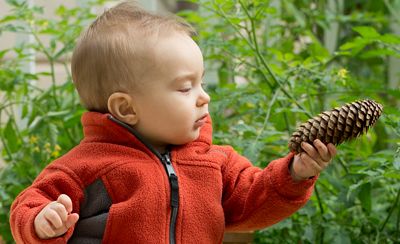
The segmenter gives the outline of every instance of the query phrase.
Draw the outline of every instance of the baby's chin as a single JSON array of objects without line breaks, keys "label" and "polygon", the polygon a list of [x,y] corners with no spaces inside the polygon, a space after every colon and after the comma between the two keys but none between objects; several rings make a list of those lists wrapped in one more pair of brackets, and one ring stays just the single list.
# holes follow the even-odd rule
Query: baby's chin
[{"label": "baby's chin", "polygon": [[188,135],[184,138],[182,138],[182,137],[177,140],[174,140],[174,142],[169,144],[176,145],[184,145],[192,142],[198,139],[200,135],[199,131],[196,133],[195,133]]}]

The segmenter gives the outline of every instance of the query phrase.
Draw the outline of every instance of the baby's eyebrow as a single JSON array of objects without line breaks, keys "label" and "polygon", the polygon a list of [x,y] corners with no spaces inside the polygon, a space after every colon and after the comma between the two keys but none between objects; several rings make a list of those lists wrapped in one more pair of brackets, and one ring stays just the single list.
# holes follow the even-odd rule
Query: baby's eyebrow
[{"label": "baby's eyebrow", "polygon": [[[180,76],[177,77],[172,81],[177,82],[183,81],[189,79],[195,79],[196,77],[196,73],[190,73],[188,74],[187,74]],[[205,70],[203,69],[202,75],[201,78],[203,78],[205,74]]]}]

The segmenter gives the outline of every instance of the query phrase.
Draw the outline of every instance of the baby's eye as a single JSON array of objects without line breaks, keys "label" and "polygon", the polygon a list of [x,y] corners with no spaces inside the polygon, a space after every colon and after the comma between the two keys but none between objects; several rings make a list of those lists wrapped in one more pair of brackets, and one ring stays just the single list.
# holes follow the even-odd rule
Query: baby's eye
[{"label": "baby's eye", "polygon": [[192,89],[188,87],[189,88],[183,88],[178,90],[179,92],[186,93],[190,91]]}]

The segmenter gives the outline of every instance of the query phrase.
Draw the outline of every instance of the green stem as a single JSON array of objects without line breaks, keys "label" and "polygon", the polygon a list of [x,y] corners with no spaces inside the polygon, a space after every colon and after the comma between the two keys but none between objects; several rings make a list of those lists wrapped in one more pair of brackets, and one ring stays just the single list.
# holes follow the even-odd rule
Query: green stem
[{"label": "green stem", "polygon": [[[309,112],[300,104],[297,101],[290,93],[288,93],[276,76],[272,71],[272,70],[267,63],[260,51],[256,39],[253,41],[255,42],[253,47],[253,45],[249,45],[250,48],[255,52],[257,56],[260,60],[262,64],[266,69],[268,73],[274,81],[280,88],[285,95],[301,109],[311,118],[312,114]],[[256,37],[254,20],[251,16],[242,2],[243,1],[239,1],[249,19],[250,19],[252,27],[253,38],[255,38]]]},{"label": "green stem", "polygon": [[323,189],[324,189],[329,192],[329,193],[333,195],[337,195],[338,193],[331,189],[320,181],[319,180],[319,185],[321,185]]},{"label": "green stem", "polygon": [[[19,127],[16,122],[16,117],[14,111],[12,114],[12,120],[11,120],[15,130],[15,132],[18,138],[21,142],[22,144],[23,140],[23,136],[21,134]],[[11,119],[11,116],[8,118]]]},{"label": "green stem", "polygon": [[[325,222],[326,220],[324,216],[324,209],[322,203],[321,197],[320,197],[317,185],[317,182],[315,185],[315,193],[317,198],[318,204],[320,210],[320,214],[323,221]],[[321,226],[320,230],[321,229],[320,239],[320,243],[323,243],[324,231],[324,230]]]},{"label": "green stem", "polygon": [[399,187],[397,194],[396,199],[394,203],[389,211],[389,212],[386,218],[379,231],[382,231],[389,220],[397,205],[400,197],[400,189]]},{"label": "green stem", "polygon": [[[3,134],[3,130],[0,130],[1,134],[2,134],[1,136],[1,140],[6,152],[8,157],[9,157],[12,162],[13,159],[12,153],[11,151],[8,147],[6,141],[4,140],[5,136]],[[2,114],[3,110],[4,109],[0,108],[0,121],[2,121]]]},{"label": "green stem", "polygon": [[315,191],[318,202],[318,204],[320,211],[320,212],[323,217],[324,212],[324,208],[323,208],[321,199],[319,193],[317,185],[317,182],[315,185]]},{"label": "green stem", "polygon": [[266,126],[268,122],[270,117],[270,113],[274,103],[279,93],[279,90],[275,92],[268,106],[268,109],[264,120],[263,125],[260,130],[254,142],[253,143],[253,147],[252,145],[251,151],[254,152],[255,148],[256,145],[261,135],[265,129]]},{"label": "green stem", "polygon": [[[289,139],[292,133],[292,130],[290,125],[288,116],[286,112],[284,112],[283,115],[286,127],[286,130],[288,134]],[[283,107],[281,102],[278,103],[282,105],[280,106]]]},{"label": "green stem", "polygon": [[10,102],[4,105],[0,106],[0,113],[2,109],[3,110],[11,106],[19,104],[30,104],[27,102],[20,101],[18,102]]},{"label": "green stem", "polygon": [[57,97],[56,88],[56,81],[55,74],[54,61],[52,57],[50,57],[49,62],[51,71],[52,87],[53,98],[56,106],[57,108],[61,108],[60,107]]},{"label": "green stem", "polygon": [[386,6],[391,14],[391,18],[392,16],[396,21],[400,23],[400,19],[399,14],[394,7],[390,4],[388,0],[384,0],[384,2]]},{"label": "green stem", "polygon": [[398,207],[398,212],[396,226],[397,239],[400,240],[400,207]]},{"label": "green stem", "polygon": [[[254,50],[254,49],[251,42],[244,36],[240,29],[239,29],[237,24],[233,23],[226,15],[219,5],[217,5],[219,12],[217,12],[213,9],[206,6],[204,6],[207,10],[211,11],[218,15],[228,22],[239,36],[243,39],[252,50]],[[269,79],[265,79],[265,81],[272,91],[274,86],[269,82]],[[257,67],[257,71],[258,70],[263,73],[265,73],[264,72]],[[239,27],[243,28],[244,27],[240,26]],[[257,62],[258,62],[257,58],[256,61]]]},{"label": "green stem", "polygon": [[[248,11],[248,10],[241,0],[239,2],[246,14],[250,21],[251,27],[251,35],[249,35],[253,41],[254,45],[250,45],[250,49],[251,47],[257,54],[258,59],[256,59],[257,63],[259,58],[260,59],[264,66],[266,68],[270,75],[272,77],[276,84],[278,84],[280,89],[288,96],[289,95],[284,88],[278,81],[275,75],[265,61],[261,52],[259,48],[258,41],[256,33],[256,26],[253,18]],[[286,112],[284,112],[283,115],[286,127],[286,130],[288,133],[289,138],[291,134],[291,130],[289,121],[288,116]],[[259,69],[258,69],[263,75],[265,80],[268,80],[263,70]],[[271,87],[272,92],[276,92],[276,89],[273,87]],[[279,101],[280,106],[283,107],[283,103]],[[286,83],[287,79],[285,79]]]},{"label": "green stem", "polygon": [[40,48],[40,51],[44,53],[49,62],[51,71],[52,87],[52,91],[53,95],[52,99],[53,99],[57,108],[60,108],[59,103],[57,98],[56,89],[55,68],[54,70],[54,60],[50,53],[47,50],[43,43],[38,36],[33,28],[31,28],[30,31],[33,36],[38,44]]},{"label": "green stem", "polygon": [[338,159],[338,160],[340,164],[343,168],[345,170],[346,174],[349,174],[349,171],[347,165],[342,157],[338,156],[337,155]]},{"label": "green stem", "polygon": [[[307,93],[310,97],[330,95],[340,95],[347,94],[359,93],[359,91],[342,90],[338,90],[336,91],[323,92],[311,93]],[[226,49],[222,49],[229,55],[233,58],[236,59],[242,63],[240,64],[244,64],[257,70],[261,73],[262,73],[258,66],[242,58],[236,56],[230,52]],[[369,89],[363,89],[363,92],[368,96],[369,94],[374,95],[376,94],[376,89],[372,89],[368,90]],[[305,70],[312,72],[315,74],[319,74],[322,75],[322,73],[320,72],[312,71],[312,70],[304,69]],[[384,95],[389,96],[390,96],[390,94],[384,93]],[[302,68],[298,66],[297,70],[298,69],[302,70]],[[265,79],[267,78],[263,76],[264,80]],[[313,112],[310,113],[314,114]],[[288,80],[288,79],[289,78],[285,79]]]},{"label": "green stem", "polygon": [[[254,51],[256,50],[253,46],[253,45],[249,39],[251,40],[255,43],[257,49],[259,50],[258,47],[256,36],[255,34],[254,21],[253,21],[251,34],[252,33],[253,33],[253,37],[252,39],[250,34],[248,39],[243,35],[239,28],[237,24],[233,23],[226,15],[219,5],[217,5],[217,9],[218,8],[220,12],[217,12],[213,9],[209,8],[205,6],[205,8],[217,14],[223,18],[233,27],[235,31],[242,39],[246,41],[247,45]],[[259,58],[255,58],[258,65],[255,67],[262,75],[265,81],[270,88],[273,93],[276,89],[275,86],[270,83],[268,78],[263,70],[259,68]],[[289,137],[291,130],[289,120],[287,115],[285,111],[283,115],[286,127],[286,132],[287,130]],[[285,94],[288,94],[281,85],[280,89],[284,91]],[[239,26],[241,28],[245,28],[246,32],[249,33],[249,32],[247,28],[245,27]],[[279,101],[280,106],[283,107],[283,105],[281,101]],[[258,52],[257,57],[261,56],[260,55],[260,52]],[[252,19],[251,17],[248,18]]]},{"label": "green stem", "polygon": [[[16,117],[14,109],[10,108],[9,111],[5,109],[4,110],[7,114],[8,119],[11,120],[12,126],[15,128],[13,128],[16,135],[21,142],[21,143],[23,142],[23,138],[20,132],[19,127],[16,122],[17,115]],[[13,142],[16,143],[18,142]]]}]

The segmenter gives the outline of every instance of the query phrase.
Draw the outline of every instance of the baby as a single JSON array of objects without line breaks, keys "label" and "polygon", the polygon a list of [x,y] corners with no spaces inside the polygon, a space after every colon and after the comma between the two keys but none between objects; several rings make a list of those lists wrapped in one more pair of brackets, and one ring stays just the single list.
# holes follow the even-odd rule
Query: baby
[{"label": "baby", "polygon": [[185,22],[177,17],[156,15],[143,10],[131,2],[123,2],[100,15],[82,35],[73,53],[72,64],[73,80],[82,102],[88,111],[82,117],[84,137],[80,144],[63,156],[48,165],[30,186],[17,197],[12,206],[10,222],[16,243],[222,243],[224,230],[253,230],[272,225],[291,215],[306,203],[311,195],[318,175],[329,164],[337,149],[331,144],[326,146],[317,139],[312,146],[306,143],[302,146],[305,152],[297,155],[290,153],[285,157],[274,160],[264,169],[255,167],[231,147],[212,145],[212,128],[208,108],[210,98],[203,88],[204,65],[201,50],[192,39],[193,29]]}]

